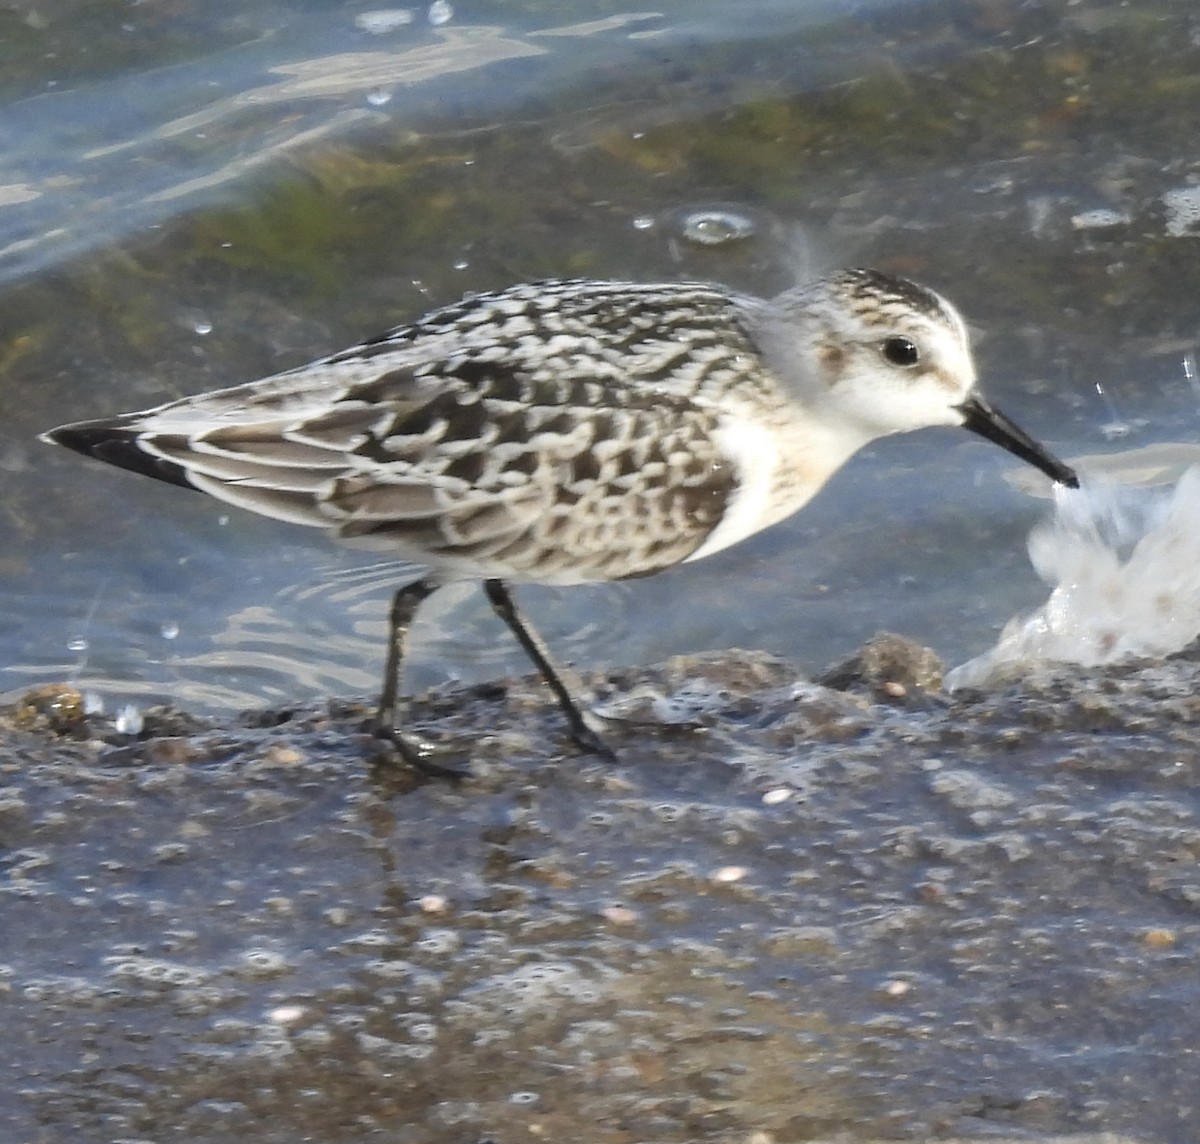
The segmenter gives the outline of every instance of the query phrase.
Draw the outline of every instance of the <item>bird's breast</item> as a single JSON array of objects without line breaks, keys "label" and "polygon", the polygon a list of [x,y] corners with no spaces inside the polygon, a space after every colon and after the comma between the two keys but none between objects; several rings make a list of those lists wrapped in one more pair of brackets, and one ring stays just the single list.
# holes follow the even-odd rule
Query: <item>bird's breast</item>
[{"label": "bird's breast", "polygon": [[720,521],[700,547],[688,558],[695,561],[738,543],[792,515],[806,505],[862,442],[803,416],[796,409],[775,410],[770,417],[759,411],[732,412],[724,417],[715,433],[716,441],[736,476]]}]

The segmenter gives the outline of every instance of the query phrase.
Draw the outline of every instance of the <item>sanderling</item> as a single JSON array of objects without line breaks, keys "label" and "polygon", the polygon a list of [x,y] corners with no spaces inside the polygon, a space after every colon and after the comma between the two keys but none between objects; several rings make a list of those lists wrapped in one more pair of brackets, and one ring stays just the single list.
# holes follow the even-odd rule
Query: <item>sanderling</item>
[{"label": "sanderling", "polygon": [[395,592],[390,614],[390,641],[375,729],[411,766],[443,775],[430,745],[397,727],[398,683],[410,626],[421,602],[448,580],[481,579],[492,607],[513,632],[552,689],[579,744],[605,753],[601,720],[576,700],[539,636],[517,613],[508,581],[567,585],[646,575],[720,551],[798,511],[854,452],[878,437],[934,425],[960,425],[997,443],[1062,484],[1076,485],[1075,473],[975,393],[975,372],[964,323],[951,303],[924,287],[877,271],[853,268],[765,300],[698,283],[635,284],[585,280],[546,281],[468,297],[355,347],[267,379],[167,403],[144,412],[65,425],[43,437],[76,451],[283,521],[328,529],[336,537],[421,562],[429,574]]}]

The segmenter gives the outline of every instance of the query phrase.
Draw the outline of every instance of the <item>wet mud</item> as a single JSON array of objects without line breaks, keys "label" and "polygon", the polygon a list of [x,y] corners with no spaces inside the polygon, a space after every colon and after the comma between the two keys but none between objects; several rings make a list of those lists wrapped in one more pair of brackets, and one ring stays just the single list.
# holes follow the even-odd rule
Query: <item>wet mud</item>
[{"label": "wet mud", "polygon": [[608,764],[570,748],[550,698],[532,677],[433,691],[414,701],[412,720],[473,776],[460,784],[420,780],[373,757],[365,704],[338,702],[214,721],[150,711],[138,737],[119,734],[63,687],[13,697],[0,718],[0,840],[4,865],[0,981],[7,1028],[0,1124],[10,1140],[519,1142],[782,1142],[828,1139],[1194,1140],[1200,1035],[1200,682],[1195,654],[1101,670],[1039,668],[995,693],[944,695],[932,653],[884,636],[815,683],[766,655],[731,651],[592,678],[601,708],[624,721],[610,734],[619,761]]}]

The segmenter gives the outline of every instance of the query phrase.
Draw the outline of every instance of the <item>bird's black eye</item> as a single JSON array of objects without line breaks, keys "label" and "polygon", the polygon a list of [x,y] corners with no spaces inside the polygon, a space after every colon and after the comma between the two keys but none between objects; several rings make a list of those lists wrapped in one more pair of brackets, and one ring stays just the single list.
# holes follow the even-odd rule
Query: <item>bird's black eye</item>
[{"label": "bird's black eye", "polygon": [[910,367],[916,365],[920,359],[920,352],[916,344],[907,337],[897,335],[886,338],[881,345],[881,353],[888,362],[899,367]]}]

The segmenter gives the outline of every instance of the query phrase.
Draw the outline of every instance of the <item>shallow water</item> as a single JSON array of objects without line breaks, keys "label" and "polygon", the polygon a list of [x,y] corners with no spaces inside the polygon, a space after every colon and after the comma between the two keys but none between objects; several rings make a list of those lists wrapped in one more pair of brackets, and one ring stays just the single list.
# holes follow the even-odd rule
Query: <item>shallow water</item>
[{"label": "shallow water", "polygon": [[[293,366],[472,290],[545,275],[709,278],[771,292],[832,263],[874,263],[925,279],[958,301],[980,333],[979,357],[989,395],[1064,456],[1194,436],[1195,258],[1176,195],[1192,169],[1191,141],[1179,121],[1198,62],[1187,10],[1168,5],[1084,3],[1036,9],[999,0],[986,4],[837,4],[666,5],[652,13],[592,5],[480,4],[401,22],[340,5],[209,5],[202,16],[117,4],[2,17],[19,54],[0,75],[7,102],[0,204],[3,588],[0,686],[70,676],[114,707],[166,698],[201,710],[374,689],[391,574],[300,530],[255,519],[39,445],[36,433],[63,420],[135,408]],[[562,654],[597,667],[729,644],[765,648],[816,669],[884,626],[920,638],[954,661],[984,649],[1007,618],[1044,595],[1024,553],[1024,535],[1044,509],[1003,480],[1010,458],[962,433],[931,431],[867,450],[799,517],[709,561],[631,585],[524,593],[530,611]],[[489,676],[520,664],[477,597],[464,591],[427,616],[411,684]]]},{"label": "shallow water", "polygon": [[1012,688],[949,700],[923,690],[930,657],[894,639],[877,643],[834,689],[798,683],[789,663],[746,653],[683,658],[606,681],[622,699],[636,693],[693,719],[691,729],[614,729],[615,764],[565,750],[561,716],[532,679],[436,692],[416,702],[414,716],[474,778],[457,786],[363,763],[362,708],[295,707],[212,723],[159,713],[140,742],[52,702],[0,709],[0,898],[7,927],[0,948],[0,1000],[10,1031],[0,1115],[3,1139],[105,1144],[128,1141],[468,1144],[551,1140],[583,1144],[789,1144],[912,1140],[1037,1141],[1047,1144],[1192,1144],[1197,1073],[1200,808],[1200,676],[1195,659],[1098,670],[1036,671]]},{"label": "shallow water", "polygon": [[[821,1138],[1002,1138],[1110,1130],[1173,1144],[1195,1137],[1196,683],[1190,665],[1064,673],[992,695],[892,709],[797,684],[790,665],[734,658],[616,679],[618,697],[664,683],[702,706],[701,735],[627,734],[616,768],[571,753],[535,682],[428,695],[416,711],[479,771],[474,784],[413,787],[365,766],[360,711],[291,708],[306,698],[374,692],[391,570],[302,533],[38,444],[43,428],[260,376],[297,364],[472,290],[550,274],[709,278],[768,293],[825,264],[865,261],[930,281],[970,315],[989,395],[1065,457],[1140,452],[1109,471],[1159,472],[1147,446],[1196,438],[1199,271],[1186,191],[1200,170],[1193,116],[1200,50],[1191,4],[998,0],[876,4],[676,3],[628,13],[611,4],[458,4],[446,24],[356,22],[370,7],[327,3],[60,3],[0,13],[0,219],[0,688],[71,676],[116,709],[166,699],[225,719],[201,730],[162,717],[147,741],[69,742],[0,722],[1,999],[11,1033],[0,1119],[19,1140],[594,1140],[765,1144]],[[554,645],[584,665],[650,662],[677,651],[742,644],[820,668],[881,627],[904,631],[956,661],[987,647],[1006,618],[1046,596],[1025,555],[1025,534],[1046,509],[1004,454],[963,434],[932,430],[858,456],[800,517],[711,560],[635,584],[523,595]],[[426,616],[414,683],[524,669],[470,590],[439,598]],[[282,709],[244,727],[227,710],[274,700]]]}]

